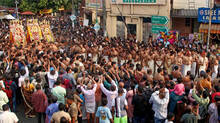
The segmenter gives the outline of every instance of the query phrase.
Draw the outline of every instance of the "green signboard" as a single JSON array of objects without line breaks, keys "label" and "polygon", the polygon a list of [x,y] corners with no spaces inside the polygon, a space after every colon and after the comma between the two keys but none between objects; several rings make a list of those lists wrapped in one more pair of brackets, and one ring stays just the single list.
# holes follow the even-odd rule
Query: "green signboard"
[{"label": "green signboard", "polygon": [[123,3],[156,3],[156,0],[123,0]]},{"label": "green signboard", "polygon": [[152,33],[159,34],[157,33],[164,32],[168,32],[169,31],[167,27],[159,25],[152,25]]},{"label": "green signboard", "polygon": [[169,21],[167,17],[165,16],[152,16],[151,21],[152,19],[152,24],[164,24],[164,25],[168,23]]}]

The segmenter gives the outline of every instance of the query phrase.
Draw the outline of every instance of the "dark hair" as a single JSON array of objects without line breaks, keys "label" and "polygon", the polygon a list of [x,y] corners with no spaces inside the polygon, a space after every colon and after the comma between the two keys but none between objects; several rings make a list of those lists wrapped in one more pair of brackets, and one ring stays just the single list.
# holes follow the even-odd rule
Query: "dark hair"
[{"label": "dark hair", "polygon": [[107,98],[102,98],[102,106],[106,106],[107,104],[108,103]]},{"label": "dark hair", "polygon": [[20,72],[23,77],[26,73],[25,69],[22,69]]},{"label": "dark hair", "polygon": [[178,83],[182,83],[183,81],[182,77],[178,77],[177,80]]},{"label": "dark hair", "polygon": [[174,66],[174,70],[178,70],[180,68],[178,66]]},{"label": "dark hair", "polygon": [[52,103],[56,103],[58,99],[56,96],[52,95],[51,97]]},{"label": "dark hair", "polygon": [[163,69],[159,68],[157,70],[158,73],[162,72],[162,70]]},{"label": "dark hair", "polygon": [[2,107],[3,111],[5,111],[9,110],[9,105],[8,104],[4,104]]},{"label": "dark hair", "polygon": [[171,111],[167,116],[167,119],[170,120],[175,116]]},{"label": "dark hair", "polygon": [[138,88],[138,92],[142,94],[144,90],[142,86],[139,85]]},{"label": "dark hair", "polygon": [[187,107],[185,111],[185,113],[191,113],[192,111],[193,110]]},{"label": "dark hair", "polygon": [[59,109],[59,111],[64,111],[65,109],[65,105],[62,103],[60,103],[58,107]]},{"label": "dark hair", "polygon": [[61,117],[60,122],[61,123],[68,123],[68,121],[65,117]]},{"label": "dark hair", "polygon": [[69,95],[68,94],[67,99],[74,100],[74,96],[73,95]]},{"label": "dark hair", "polygon": [[115,85],[111,85],[110,89],[111,91],[115,91],[116,90],[116,86]]},{"label": "dark hair", "polygon": [[202,93],[203,97],[203,98],[207,98],[209,96],[209,92],[207,90],[203,91],[203,95]]},{"label": "dark hair", "polygon": [[41,89],[41,85],[39,84],[36,85],[36,90],[40,90]]},{"label": "dark hair", "polygon": [[195,100],[193,103],[193,106],[197,106],[198,104],[197,100],[196,102]]},{"label": "dark hair", "polygon": [[72,69],[69,67],[68,67],[66,68],[66,72],[68,72]]},{"label": "dark hair", "polygon": [[191,75],[191,71],[187,71],[187,74],[188,76]]},{"label": "dark hair", "polygon": [[215,85],[214,88],[216,92],[220,92],[220,87],[217,85]]},{"label": "dark hair", "polygon": [[137,64],[136,67],[137,70],[140,71],[142,70],[142,66],[139,64]]}]

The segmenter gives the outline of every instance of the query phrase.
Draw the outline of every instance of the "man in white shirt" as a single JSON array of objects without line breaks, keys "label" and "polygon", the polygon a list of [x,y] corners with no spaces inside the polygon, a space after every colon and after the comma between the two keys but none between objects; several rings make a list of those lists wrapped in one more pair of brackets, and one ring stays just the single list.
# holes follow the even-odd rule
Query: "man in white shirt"
[{"label": "man in white shirt", "polygon": [[51,71],[47,73],[47,75],[49,83],[49,88],[53,88],[54,84],[57,80],[58,76],[58,74],[57,70],[54,69],[54,67],[51,67],[49,70]]},{"label": "man in white shirt", "polygon": [[165,121],[167,117],[167,112],[169,111],[167,111],[169,100],[169,90],[167,89],[163,86],[162,86],[159,91],[154,92],[151,96],[150,100],[149,101],[152,105],[153,103],[153,107],[152,108],[155,113],[154,115],[154,119],[155,123],[161,123],[165,122]]},{"label": "man in white shirt", "polygon": [[6,104],[2,106],[4,113],[3,111],[0,115],[0,123],[18,123],[19,120],[18,119],[16,115],[15,114],[15,113],[9,111],[9,106]]},{"label": "man in white shirt", "polygon": [[23,83],[24,83],[24,79],[29,77],[29,71],[27,66],[25,65],[24,69],[21,70],[21,76],[19,78],[18,83],[19,81],[18,85],[20,88]]},{"label": "man in white shirt", "polygon": [[110,76],[106,74],[105,74],[107,78],[111,81],[111,85],[110,90],[107,90],[104,86],[102,82],[101,84],[101,88],[102,92],[107,96],[108,103],[107,106],[112,112],[113,107],[115,104],[115,99],[118,95],[118,89],[117,85],[116,85],[114,80],[112,80]]},{"label": "man in white shirt", "polygon": [[[9,100],[6,93],[2,90],[2,86],[0,84],[0,111],[2,111],[2,107],[3,105],[8,103],[9,101]],[[1,123],[1,122],[0,121],[0,123]]]}]

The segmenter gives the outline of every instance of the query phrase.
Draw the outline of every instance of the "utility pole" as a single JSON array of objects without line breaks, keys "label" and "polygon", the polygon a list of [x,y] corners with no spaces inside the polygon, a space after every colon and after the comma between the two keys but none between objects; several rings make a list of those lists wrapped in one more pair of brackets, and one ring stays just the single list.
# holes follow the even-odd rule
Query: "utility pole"
[{"label": "utility pole", "polygon": [[72,16],[74,13],[74,1],[72,0]]},{"label": "utility pole", "polygon": [[105,0],[102,0],[103,7],[102,5],[103,9],[103,29],[104,35],[106,32],[106,15],[107,17],[106,13],[107,15],[106,10],[106,4]]},{"label": "utility pole", "polygon": [[19,2],[16,0],[15,0],[16,8],[16,17],[18,20],[18,6]]},{"label": "utility pole", "polygon": [[209,23],[208,30],[208,34],[207,47],[207,52],[209,48],[210,36],[211,30],[212,18],[212,14],[213,4],[212,0],[209,0],[210,13],[209,11],[210,15],[209,16]]},{"label": "utility pole", "polygon": [[96,0],[96,23],[98,23],[98,0]]}]

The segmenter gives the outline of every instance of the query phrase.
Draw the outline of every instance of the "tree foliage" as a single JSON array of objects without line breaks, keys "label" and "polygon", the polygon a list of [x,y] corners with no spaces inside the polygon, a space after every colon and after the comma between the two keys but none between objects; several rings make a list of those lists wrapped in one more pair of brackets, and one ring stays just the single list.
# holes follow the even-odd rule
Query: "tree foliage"
[{"label": "tree foliage", "polygon": [[27,10],[31,11],[35,12],[35,13],[43,9],[53,9],[53,11],[58,11],[59,8],[64,7],[66,9],[71,9],[72,7],[72,2],[74,6],[74,9],[78,9],[79,5],[81,1],[82,0],[21,0],[19,7],[22,11],[29,11]]}]

